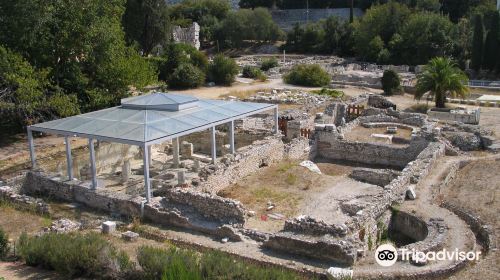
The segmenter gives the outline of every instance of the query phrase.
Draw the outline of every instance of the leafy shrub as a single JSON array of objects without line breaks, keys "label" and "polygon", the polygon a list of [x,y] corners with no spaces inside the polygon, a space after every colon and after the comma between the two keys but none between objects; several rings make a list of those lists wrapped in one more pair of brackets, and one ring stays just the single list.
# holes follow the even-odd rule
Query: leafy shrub
[{"label": "leafy shrub", "polygon": [[262,72],[259,68],[251,66],[244,66],[242,72],[242,76],[246,78],[257,79],[263,81],[267,80],[267,76],[264,74]]},{"label": "leafy shrub", "polygon": [[170,77],[168,83],[169,87],[174,88],[195,88],[200,86],[204,84],[205,80],[205,74],[200,69],[193,65],[189,63],[185,63],[177,67]]},{"label": "leafy shrub", "polygon": [[324,86],[329,84],[331,79],[330,75],[320,66],[316,64],[308,65],[303,64],[301,65],[296,65],[292,68],[290,72],[284,76],[284,81],[289,84],[305,86],[311,86],[315,87]]},{"label": "leafy shrub", "polygon": [[223,55],[216,55],[213,60],[209,65],[208,70],[208,76],[210,81],[218,85],[231,85],[235,81],[235,77],[238,73],[238,67],[235,61],[232,59]]},{"label": "leafy shrub", "polygon": [[8,253],[9,249],[8,234],[4,232],[3,228],[0,227],[0,260],[4,258]]},{"label": "leafy shrub", "polygon": [[315,94],[329,96],[335,98],[340,98],[344,96],[344,92],[339,90],[324,88],[320,89],[322,90],[318,90],[310,91]]},{"label": "leafy shrub", "polygon": [[393,70],[389,69],[384,71],[383,76],[381,79],[382,87],[386,95],[391,95],[399,93],[403,90],[402,89],[400,82],[401,82],[399,75]]},{"label": "leafy shrub", "polygon": [[119,275],[130,268],[130,262],[127,255],[122,252],[118,252],[115,247],[102,237],[95,233],[83,234],[78,233],[74,234],[58,234],[50,233],[37,237],[28,237],[24,232],[19,239],[19,254],[23,258],[27,265],[38,266],[55,270],[64,275],[72,278],[76,277],[119,278]]},{"label": "leafy shrub", "polygon": [[261,64],[261,70],[266,71],[270,69],[278,66],[278,60],[276,58],[272,57],[273,58],[265,59],[263,60]]},{"label": "leafy shrub", "polygon": [[144,272],[144,279],[194,279],[202,279],[197,261],[197,258],[194,252],[186,250],[178,249],[174,247],[167,249],[158,248],[147,246],[143,246],[138,249],[137,259]]}]

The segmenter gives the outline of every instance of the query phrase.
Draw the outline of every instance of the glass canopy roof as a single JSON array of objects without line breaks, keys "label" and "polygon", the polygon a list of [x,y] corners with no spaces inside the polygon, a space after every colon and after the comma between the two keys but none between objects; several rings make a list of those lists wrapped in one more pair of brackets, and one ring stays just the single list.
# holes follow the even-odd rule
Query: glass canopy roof
[{"label": "glass canopy roof", "polygon": [[106,109],[70,117],[37,124],[30,126],[30,130],[66,135],[74,135],[82,137],[91,137],[99,140],[112,141],[139,145],[145,143],[173,138],[206,129],[212,126],[224,123],[278,107],[272,104],[214,100],[204,100],[185,95],[166,93],[155,93],[132,98],[123,99],[121,106]]}]

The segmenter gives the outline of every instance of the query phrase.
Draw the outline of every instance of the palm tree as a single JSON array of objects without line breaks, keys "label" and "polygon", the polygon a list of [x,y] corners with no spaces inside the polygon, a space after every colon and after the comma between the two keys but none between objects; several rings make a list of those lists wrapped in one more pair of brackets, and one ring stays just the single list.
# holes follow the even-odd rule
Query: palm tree
[{"label": "palm tree", "polygon": [[424,71],[417,76],[417,80],[415,98],[420,99],[425,93],[429,92],[429,94],[435,98],[435,103],[437,108],[445,108],[446,96],[449,95],[454,97],[459,96],[463,98],[467,96],[469,91],[468,87],[466,86],[468,82],[468,78],[451,59],[444,57],[437,57],[430,60],[428,64],[424,67]]}]

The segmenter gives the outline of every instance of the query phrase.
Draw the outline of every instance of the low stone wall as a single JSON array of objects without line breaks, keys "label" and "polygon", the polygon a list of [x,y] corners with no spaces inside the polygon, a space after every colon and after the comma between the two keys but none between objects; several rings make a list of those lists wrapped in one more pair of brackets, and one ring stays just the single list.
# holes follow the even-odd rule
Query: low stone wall
[{"label": "low stone wall", "polygon": [[381,169],[359,168],[354,168],[350,176],[352,178],[359,181],[375,185],[382,187],[389,184],[393,180],[402,174],[402,173],[391,169]]},{"label": "low stone wall", "polygon": [[316,236],[328,234],[329,235],[337,237],[341,237],[346,236],[348,230],[347,226],[343,225],[332,224],[328,224],[323,221],[319,221],[311,217],[307,216],[303,216],[292,219],[286,220],[283,231]]},{"label": "low stone wall", "polygon": [[338,139],[338,134],[326,131],[317,131],[315,136],[317,140],[317,154],[322,158],[332,160],[342,160],[373,165],[380,165],[393,167],[401,169],[405,167],[410,162],[415,159],[418,155],[426,146],[427,142],[422,139],[415,139],[406,147],[399,147],[390,145],[369,143],[353,142],[346,141],[342,139]]},{"label": "low stone wall", "polygon": [[356,249],[350,242],[342,241],[334,241],[330,238],[324,237],[317,239],[308,239],[298,236],[297,234],[282,232],[270,236],[268,240],[263,244],[266,248],[302,256],[311,257],[322,260],[332,261],[338,264],[349,266],[353,265],[356,260]]},{"label": "low stone wall", "polygon": [[188,205],[193,208],[204,217],[208,219],[214,219],[226,223],[235,224],[243,224],[245,221],[245,210],[239,201],[220,197],[215,195],[187,190],[177,188],[164,193],[164,203],[167,205],[171,203],[175,204]]},{"label": "low stone wall", "polygon": [[393,211],[393,212],[389,226],[389,231],[396,232],[400,233],[412,239],[417,242],[424,240],[427,236],[429,231],[426,222],[419,218],[415,216],[405,212],[401,211]]},{"label": "low stone wall", "polygon": [[0,186],[0,200],[2,200],[12,204],[15,208],[27,211],[33,211],[40,214],[45,215],[50,214],[50,206],[41,199],[36,198],[25,195],[19,194],[12,188],[8,186]]},{"label": "low stone wall", "polygon": [[309,140],[304,138],[300,138],[285,145],[279,136],[270,136],[263,140],[254,142],[252,146],[249,146],[238,149],[236,155],[228,157],[215,165],[209,165],[200,172],[200,177],[202,178],[201,189],[203,191],[215,194],[224,188],[236,182],[240,179],[256,171],[260,168],[280,161],[285,158],[294,159],[300,159],[308,156],[309,150]]},{"label": "low stone wall", "polygon": [[467,124],[479,124],[480,118],[480,113],[479,109],[475,109],[477,110],[469,110],[461,112],[456,112],[453,110],[449,112],[434,111],[430,110],[426,113],[430,116],[429,117],[437,119],[444,121],[454,121],[461,122]]}]

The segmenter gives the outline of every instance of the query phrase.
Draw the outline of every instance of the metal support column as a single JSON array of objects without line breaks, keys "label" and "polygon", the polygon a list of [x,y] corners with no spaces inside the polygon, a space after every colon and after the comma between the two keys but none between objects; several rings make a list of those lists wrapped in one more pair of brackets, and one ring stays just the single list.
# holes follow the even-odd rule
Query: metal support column
[{"label": "metal support column", "polygon": [[278,115],[279,117],[278,112],[278,107],[277,107],[275,108],[274,109],[274,123],[275,121],[274,129],[274,133],[277,134],[279,133],[279,122]]},{"label": "metal support column", "polygon": [[96,166],[95,157],[94,142],[92,138],[89,138],[89,142],[90,160],[91,165],[92,183],[92,188],[94,191],[97,187],[97,183]]},{"label": "metal support column", "polygon": [[71,146],[70,140],[68,136],[65,137],[66,154],[67,164],[67,168],[68,180],[72,181],[74,177],[73,174],[73,169],[71,148],[70,144]]},{"label": "metal support column", "polygon": [[229,124],[229,136],[230,152],[231,154],[235,154],[235,145],[234,128],[234,121],[231,121]]},{"label": "metal support column", "polygon": [[211,149],[212,163],[215,163],[216,161],[217,154],[216,153],[216,130],[214,125],[211,129]]},{"label": "metal support column", "polygon": [[149,157],[150,159],[149,147],[146,145],[145,145],[141,148],[143,148],[143,157],[144,177],[145,183],[146,199],[146,203],[150,203],[151,197],[150,181],[149,172]]},{"label": "metal support column", "polygon": [[27,131],[28,135],[28,139],[30,156],[31,160],[32,170],[34,170],[37,168],[36,163],[36,157],[33,138],[32,131],[29,127]]}]

